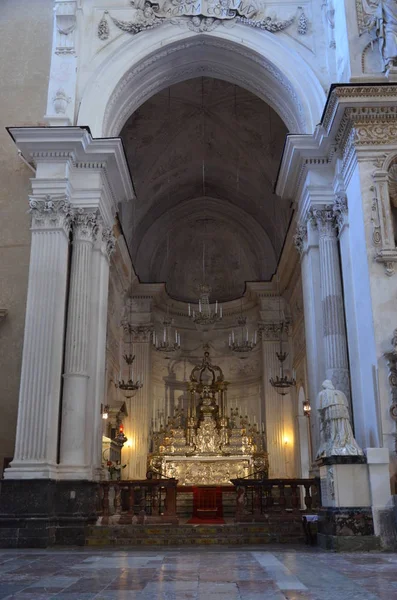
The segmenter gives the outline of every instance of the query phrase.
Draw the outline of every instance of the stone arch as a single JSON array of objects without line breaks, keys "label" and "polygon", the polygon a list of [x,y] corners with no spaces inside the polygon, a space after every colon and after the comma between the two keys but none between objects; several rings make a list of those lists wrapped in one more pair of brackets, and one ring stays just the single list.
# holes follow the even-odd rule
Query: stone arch
[{"label": "stone arch", "polygon": [[151,96],[174,83],[200,76],[207,76],[226,80],[252,92],[269,104],[281,117],[291,133],[311,133],[320,119],[325,100],[325,93],[316,75],[304,60],[276,35],[237,24],[232,29],[220,28],[213,32],[204,34],[181,33],[180,29],[172,25],[127,38],[122,36],[111,44],[106,55],[101,51],[93,61],[93,75],[86,84],[81,99],[78,117],[78,125],[89,125],[94,137],[110,137],[117,136],[129,116]]}]

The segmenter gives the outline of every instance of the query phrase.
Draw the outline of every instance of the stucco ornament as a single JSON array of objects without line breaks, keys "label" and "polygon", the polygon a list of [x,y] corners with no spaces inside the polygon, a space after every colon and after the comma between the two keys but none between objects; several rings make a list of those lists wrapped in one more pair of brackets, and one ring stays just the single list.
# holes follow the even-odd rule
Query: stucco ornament
[{"label": "stucco ornament", "polygon": [[347,398],[343,392],[336,390],[333,384],[330,380],[325,380],[322,385],[322,391],[318,394],[317,404],[320,417],[320,446],[317,455],[317,459],[334,456],[359,456],[363,455],[363,451],[358,445],[354,437],[350,421]]},{"label": "stucco ornament", "polygon": [[[156,2],[149,0],[131,0],[133,11],[131,20],[121,20],[116,18],[107,10],[98,24],[98,37],[102,40],[106,40],[109,36],[109,30],[106,18],[108,16],[116,27],[125,32],[132,34],[136,34],[147,29],[151,29],[160,25],[165,22],[185,26],[191,30],[199,33],[211,31],[219,25],[232,24],[237,21],[249,26],[257,28],[273,33],[283,31],[295,22],[297,15],[293,15],[289,18],[282,20],[270,15],[266,14],[266,4],[263,0],[257,3],[245,3],[240,0],[160,0]],[[308,23],[305,15],[301,11],[299,23],[299,33],[306,33]]]},{"label": "stucco ornament", "polygon": [[386,69],[397,66],[397,0],[357,0],[358,4],[358,11],[360,34],[366,31],[375,33],[376,38],[379,42],[381,51]]}]

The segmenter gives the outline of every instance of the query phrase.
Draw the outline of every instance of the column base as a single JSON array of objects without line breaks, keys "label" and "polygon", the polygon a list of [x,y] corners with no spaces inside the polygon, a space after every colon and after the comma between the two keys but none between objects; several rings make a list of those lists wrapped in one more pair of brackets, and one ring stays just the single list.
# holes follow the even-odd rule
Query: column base
[{"label": "column base", "polygon": [[381,547],[380,537],[374,535],[374,526],[372,512],[372,508],[336,507],[321,508],[319,512],[318,531],[318,545],[322,548],[335,551],[360,551],[379,550]]},{"label": "column base", "polygon": [[18,462],[17,460],[13,460],[8,468],[4,472],[4,479],[9,480],[41,479],[45,480],[52,479],[56,479],[58,475],[58,466],[57,464],[34,461],[29,461],[25,460]]},{"label": "column base", "polygon": [[55,545],[73,545],[81,546],[85,544],[86,532],[86,526],[96,522],[97,484],[91,481],[61,481],[34,479],[25,480],[21,479],[15,480],[8,479],[1,482],[0,495],[0,548],[43,548]]}]

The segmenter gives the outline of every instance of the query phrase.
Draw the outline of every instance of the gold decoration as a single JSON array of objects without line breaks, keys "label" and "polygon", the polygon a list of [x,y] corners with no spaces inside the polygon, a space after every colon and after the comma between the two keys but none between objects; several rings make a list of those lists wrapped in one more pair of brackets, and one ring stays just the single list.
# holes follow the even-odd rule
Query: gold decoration
[{"label": "gold decoration", "polygon": [[188,387],[190,394],[190,400],[187,417],[182,408],[176,408],[172,417],[168,418],[167,425],[152,433],[152,453],[148,458],[148,470],[156,472],[168,477],[176,478],[180,485],[228,485],[231,479],[258,475],[262,478],[267,477],[268,461],[264,432],[259,431],[257,424],[250,424],[247,417],[240,416],[238,409],[230,409],[230,417],[227,416],[227,390],[228,384],[225,380],[221,368],[211,363],[208,351],[206,351],[201,365],[192,370]]}]

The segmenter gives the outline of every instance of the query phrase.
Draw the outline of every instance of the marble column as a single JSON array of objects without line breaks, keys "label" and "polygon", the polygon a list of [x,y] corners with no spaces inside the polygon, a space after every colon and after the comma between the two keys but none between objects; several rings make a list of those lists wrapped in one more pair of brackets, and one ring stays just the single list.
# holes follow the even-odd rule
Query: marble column
[{"label": "marble column", "polygon": [[125,478],[134,479],[145,479],[147,468],[147,456],[149,448],[149,435],[151,412],[151,371],[152,333],[153,329],[151,324],[132,326],[133,353],[135,357],[134,364],[134,378],[144,383],[135,396],[127,401],[128,417],[128,425],[125,429],[129,441],[123,449],[123,462],[128,462]]},{"label": "marble column", "polygon": [[279,340],[280,324],[269,323],[260,325],[259,329],[262,342],[263,376],[263,384],[265,403],[265,425],[267,444],[267,449],[269,456],[269,478],[279,478],[287,476],[286,454],[286,450],[284,442],[284,408],[283,403],[284,399],[269,382],[270,378],[279,375],[280,363],[275,352],[279,352]]},{"label": "marble column", "polygon": [[88,382],[89,335],[91,288],[93,245],[96,238],[98,226],[97,213],[89,212],[79,209],[74,220],[73,231],[73,248],[72,253],[65,353],[64,387],[63,391],[60,454],[60,463],[59,472],[64,479],[90,479],[92,475],[89,465],[91,461],[86,448],[86,428],[92,427],[92,423],[86,423],[87,396]]},{"label": "marble column", "polygon": [[87,455],[90,460],[93,479],[100,479],[102,475],[102,436],[103,422],[101,410],[101,405],[106,405],[105,380],[107,319],[109,278],[109,267],[110,257],[115,248],[115,239],[111,229],[101,225],[99,229],[97,239],[94,245],[92,260],[92,276],[90,314],[89,359],[89,370],[90,376],[88,382],[86,420],[88,425],[86,429],[87,435]]},{"label": "marble column", "polygon": [[319,431],[318,416],[316,402],[325,374],[323,335],[323,322],[322,303],[320,285],[320,267],[319,238],[317,230],[310,221],[304,220],[298,225],[295,237],[295,244],[301,257],[301,269],[304,310],[305,336],[308,379],[308,395],[312,408],[312,415],[310,421],[312,445],[312,461],[315,457],[318,445]]},{"label": "marble column", "polygon": [[66,198],[45,196],[45,198],[32,196],[30,200],[30,210],[32,217],[32,234],[25,327],[15,452],[11,467],[5,471],[5,479],[42,478],[55,478],[57,469],[57,455],[61,382],[66,296],[68,269],[69,235],[72,212],[70,205]]},{"label": "marble column", "polygon": [[351,400],[349,369],[342,283],[336,221],[332,205],[319,208],[313,207],[310,211],[310,218],[318,228],[319,238],[320,271],[321,277],[321,292],[323,319],[323,335],[325,355],[325,377],[333,382],[335,388],[345,393],[351,406]]}]

